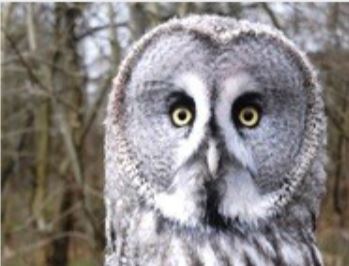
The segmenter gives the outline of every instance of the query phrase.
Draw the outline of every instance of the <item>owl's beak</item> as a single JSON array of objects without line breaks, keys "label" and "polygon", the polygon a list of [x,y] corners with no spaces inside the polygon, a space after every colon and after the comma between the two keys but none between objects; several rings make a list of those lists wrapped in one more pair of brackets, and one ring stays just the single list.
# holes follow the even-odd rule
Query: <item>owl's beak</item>
[{"label": "owl's beak", "polygon": [[206,159],[208,167],[210,173],[213,178],[215,177],[217,173],[220,156],[217,148],[217,144],[216,140],[212,139],[210,139],[208,145],[207,153],[206,155]]}]

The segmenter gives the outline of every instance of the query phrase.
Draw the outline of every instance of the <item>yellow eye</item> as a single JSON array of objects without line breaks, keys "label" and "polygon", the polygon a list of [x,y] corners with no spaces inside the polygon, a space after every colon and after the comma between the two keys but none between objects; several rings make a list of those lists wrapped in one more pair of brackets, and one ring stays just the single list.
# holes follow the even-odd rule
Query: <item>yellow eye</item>
[{"label": "yellow eye", "polygon": [[252,106],[246,106],[241,109],[238,116],[239,121],[243,126],[253,128],[251,127],[255,127],[258,123],[260,119],[260,114],[258,109]]},{"label": "yellow eye", "polygon": [[188,125],[192,122],[193,118],[193,114],[191,110],[189,108],[181,106],[182,107],[176,107],[171,113],[171,118],[174,125],[178,127],[182,127]]}]

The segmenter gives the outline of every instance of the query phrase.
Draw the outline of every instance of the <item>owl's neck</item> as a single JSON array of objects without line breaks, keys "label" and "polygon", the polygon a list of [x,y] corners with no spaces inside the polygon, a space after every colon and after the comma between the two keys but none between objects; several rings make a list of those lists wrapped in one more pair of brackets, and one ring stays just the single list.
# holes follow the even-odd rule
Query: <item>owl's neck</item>
[{"label": "owl's neck", "polygon": [[152,211],[142,209],[127,222],[119,223],[120,227],[116,228],[113,251],[107,257],[107,266],[122,265],[132,265],[136,264],[145,265],[197,265],[239,265],[322,265],[320,256],[313,239],[312,232],[296,225],[287,228],[287,224],[277,219],[271,223],[257,228],[245,228],[234,226],[222,229],[208,228],[204,230],[196,228],[188,228],[166,220]]}]

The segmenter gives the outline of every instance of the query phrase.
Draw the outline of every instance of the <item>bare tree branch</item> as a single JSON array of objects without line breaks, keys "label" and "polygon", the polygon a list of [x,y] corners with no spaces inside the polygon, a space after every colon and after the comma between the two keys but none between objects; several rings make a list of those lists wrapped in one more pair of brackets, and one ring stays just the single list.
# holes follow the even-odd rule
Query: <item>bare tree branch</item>
[{"label": "bare tree branch", "polygon": [[83,241],[87,241],[93,248],[93,240],[89,238],[84,234],[78,231],[71,231],[69,232],[57,233],[56,235],[52,236],[29,245],[25,245],[25,246],[18,249],[12,253],[4,257],[4,260],[8,260],[13,258],[27,253],[32,252],[37,249],[42,248],[55,240],[70,237],[77,238]]},{"label": "bare tree branch", "polygon": [[87,116],[87,117],[80,139],[81,142],[83,142],[93,123],[104,100],[106,95],[109,90],[112,78],[111,74],[106,80],[105,83],[101,89],[96,101]]},{"label": "bare tree branch", "polygon": [[78,41],[80,41],[85,38],[94,34],[95,34],[100,31],[113,28],[126,27],[128,27],[128,23],[126,22],[121,22],[123,23],[109,24],[110,23],[103,25],[94,27],[89,29],[82,33],[81,33],[76,37]]},{"label": "bare tree branch", "polygon": [[268,4],[268,3],[263,2],[261,3],[260,4],[260,5],[265,12],[267,13],[270,18],[272,22],[275,27],[281,30],[283,30],[283,28],[280,23],[277,17],[274,12],[270,7]]},{"label": "bare tree branch", "polygon": [[6,31],[2,29],[3,32],[6,38],[11,45],[11,47],[14,51],[18,57],[21,63],[25,68],[32,82],[38,85],[40,89],[47,93],[49,97],[53,97],[59,102],[75,112],[79,112],[74,106],[64,100],[60,97],[54,93],[54,91],[43,84],[42,82],[33,71],[32,68],[22,55],[15,42]]},{"label": "bare tree branch", "polygon": [[[15,164],[16,163],[14,159],[11,159],[8,164],[3,167],[1,173],[1,191],[3,191],[6,186],[8,180],[13,171]],[[24,148],[26,140],[27,134],[22,134],[15,149],[17,153],[21,151]],[[25,127],[29,127],[33,124],[34,118],[34,116],[32,112],[29,112],[26,120]]]},{"label": "bare tree branch", "polygon": [[327,115],[331,120],[336,127],[341,133],[341,134],[343,137],[344,138],[348,141],[349,141],[349,135],[346,131],[344,127],[342,125],[338,120],[335,115],[333,115],[331,110],[328,108],[326,108],[326,113]]}]

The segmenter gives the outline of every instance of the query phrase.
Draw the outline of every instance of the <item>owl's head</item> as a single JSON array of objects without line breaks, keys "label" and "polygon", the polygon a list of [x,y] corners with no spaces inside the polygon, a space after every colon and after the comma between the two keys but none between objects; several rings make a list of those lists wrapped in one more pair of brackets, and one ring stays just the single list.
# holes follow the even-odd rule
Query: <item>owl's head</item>
[{"label": "owl's head", "polygon": [[110,196],[125,200],[131,196],[163,217],[180,225],[189,226],[225,227],[236,222],[254,224],[260,221],[268,221],[278,215],[295,215],[306,216],[316,212],[319,199],[323,191],[323,175],[316,173],[315,168],[322,168],[321,162],[315,167],[324,136],[323,104],[315,77],[310,64],[301,52],[279,32],[262,25],[213,16],[193,16],[186,19],[171,21],[158,27],[143,37],[134,47],[124,61],[114,82],[115,87],[111,93],[106,124],[106,158],[107,190]]}]

